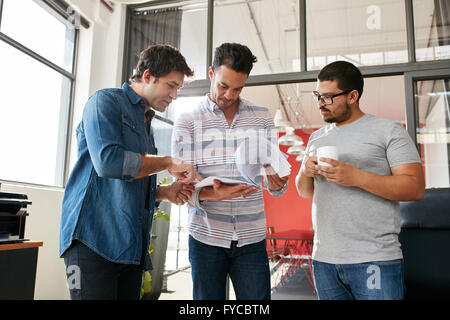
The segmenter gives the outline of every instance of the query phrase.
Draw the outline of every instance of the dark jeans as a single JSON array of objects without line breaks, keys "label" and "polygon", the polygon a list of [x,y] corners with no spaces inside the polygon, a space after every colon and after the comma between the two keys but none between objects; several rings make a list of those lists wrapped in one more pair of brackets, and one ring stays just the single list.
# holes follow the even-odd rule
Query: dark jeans
[{"label": "dark jeans", "polygon": [[225,248],[207,245],[194,239],[192,236],[189,236],[189,258],[192,268],[193,290],[193,296],[194,300],[225,300],[226,296],[226,281],[227,275],[229,275],[235,291],[236,299],[241,300],[270,300],[270,273],[266,248],[264,240],[260,242],[240,247],[236,246],[237,242],[233,240],[231,248]]},{"label": "dark jeans", "polygon": [[81,242],[74,240],[72,244],[64,255],[64,260],[66,267],[67,281],[71,299],[76,300],[138,300],[140,296],[143,270],[142,265],[133,265],[113,263],[97,254]]}]

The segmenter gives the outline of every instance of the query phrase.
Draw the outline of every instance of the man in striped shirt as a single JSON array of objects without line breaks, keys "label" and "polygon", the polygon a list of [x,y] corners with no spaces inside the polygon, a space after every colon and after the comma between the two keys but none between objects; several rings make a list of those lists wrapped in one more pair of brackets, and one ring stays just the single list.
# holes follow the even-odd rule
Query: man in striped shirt
[{"label": "man in striped shirt", "polygon": [[[265,242],[266,223],[262,189],[245,183],[233,185],[226,185],[215,179],[213,186],[197,188],[189,202],[189,257],[192,269],[193,287],[193,298],[197,300],[209,299],[222,300],[226,298],[226,279],[229,274],[237,299],[270,300],[270,273]],[[252,143],[263,138],[273,141],[276,136],[272,118],[267,108],[255,105],[239,97],[256,59],[246,46],[234,43],[224,43],[216,49],[213,64],[209,69],[209,75],[211,82],[210,92],[195,109],[178,117],[175,122],[173,137],[173,156],[193,164],[203,178],[214,176],[245,181],[235,163],[235,152],[241,143]],[[264,165],[266,173],[265,185],[273,196],[281,196],[287,188],[288,176],[281,178],[274,172],[273,163]]]}]

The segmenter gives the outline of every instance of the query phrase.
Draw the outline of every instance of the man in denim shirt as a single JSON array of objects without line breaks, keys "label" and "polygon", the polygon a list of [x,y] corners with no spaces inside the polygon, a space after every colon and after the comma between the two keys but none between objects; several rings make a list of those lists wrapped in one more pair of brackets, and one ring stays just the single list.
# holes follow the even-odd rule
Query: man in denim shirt
[{"label": "man in denim shirt", "polygon": [[[60,254],[65,260],[71,299],[139,299],[143,272],[152,268],[148,252],[152,219],[156,201],[168,200],[180,206],[191,197],[193,187],[190,183],[198,176],[192,165],[168,156],[157,156],[150,123],[155,110],[163,112],[176,97],[178,89],[183,85],[185,76],[192,76],[193,72],[177,49],[167,45],[154,45],[143,51],[140,55],[135,74],[130,78],[132,85],[125,84],[119,89],[105,89],[97,91],[85,105],[82,120],[77,128],[78,158],[67,184],[63,200],[60,235]],[[179,181],[170,185],[156,187],[156,173],[166,170]]]}]

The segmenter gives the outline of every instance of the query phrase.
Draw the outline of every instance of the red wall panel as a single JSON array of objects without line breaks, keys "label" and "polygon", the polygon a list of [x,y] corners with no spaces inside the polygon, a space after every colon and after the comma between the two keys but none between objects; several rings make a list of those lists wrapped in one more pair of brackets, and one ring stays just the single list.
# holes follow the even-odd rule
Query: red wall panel
[{"label": "red wall panel", "polygon": [[[303,199],[298,195],[295,184],[295,179],[301,166],[301,162],[296,161],[296,155],[289,155],[288,160],[291,165],[291,173],[289,179],[289,185],[288,189],[284,195],[280,197],[273,197],[266,191],[264,191],[264,200],[267,223],[267,227],[274,227],[275,232],[279,232],[293,229],[304,230],[309,230],[312,228],[311,209],[312,199]],[[302,138],[306,146],[309,138],[309,134],[305,134],[302,130],[297,130],[294,132]],[[280,146],[281,151],[287,154],[288,146]]]}]

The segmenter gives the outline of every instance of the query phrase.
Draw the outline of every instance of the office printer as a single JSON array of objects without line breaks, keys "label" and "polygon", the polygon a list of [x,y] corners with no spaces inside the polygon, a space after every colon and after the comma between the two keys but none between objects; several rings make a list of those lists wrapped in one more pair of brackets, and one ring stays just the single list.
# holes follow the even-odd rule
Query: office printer
[{"label": "office printer", "polygon": [[24,238],[26,216],[28,216],[27,209],[27,205],[32,203],[25,194],[20,194],[0,192],[0,244],[8,243],[21,242],[28,240]]}]

